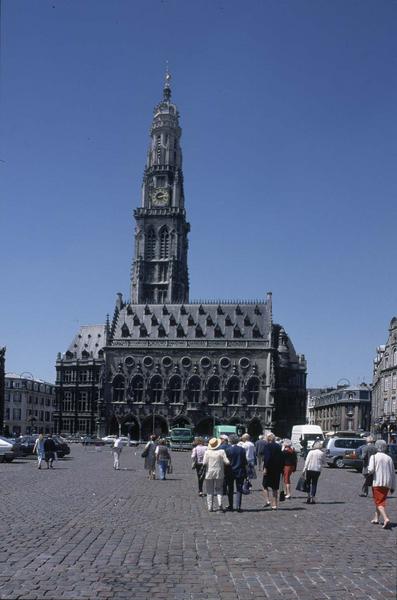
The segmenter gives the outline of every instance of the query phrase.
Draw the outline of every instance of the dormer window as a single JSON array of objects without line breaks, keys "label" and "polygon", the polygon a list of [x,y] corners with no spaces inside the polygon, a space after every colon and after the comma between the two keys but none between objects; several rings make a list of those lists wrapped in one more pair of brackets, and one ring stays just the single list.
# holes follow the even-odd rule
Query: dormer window
[{"label": "dormer window", "polygon": [[233,324],[231,319],[229,315],[226,315],[225,320],[225,326],[232,326]]},{"label": "dormer window", "polygon": [[210,315],[208,315],[206,321],[207,326],[213,326],[214,324],[214,323]]},{"label": "dormer window", "polygon": [[220,328],[219,324],[216,324],[215,328],[214,329],[214,336],[215,338],[219,338],[223,337],[223,335],[221,327]]},{"label": "dormer window", "polygon": [[140,329],[139,333],[140,337],[147,337],[148,335],[148,333],[145,325],[143,323],[140,327]]},{"label": "dormer window", "polygon": [[261,338],[262,336],[260,331],[257,325],[255,325],[252,330],[252,337],[255,338]]},{"label": "dormer window", "polygon": [[196,327],[195,332],[195,336],[199,338],[203,337],[204,335],[203,331],[200,325],[198,324]]},{"label": "dormer window", "polygon": [[151,322],[152,326],[156,326],[158,325],[158,321],[156,315],[153,314],[151,320]]},{"label": "dormer window", "polygon": [[244,326],[247,327],[251,326],[251,322],[249,317],[247,314],[244,319]]},{"label": "dormer window", "polygon": [[140,325],[140,321],[137,315],[134,315],[133,322],[134,326],[138,326]]},{"label": "dormer window", "polygon": [[242,333],[240,328],[237,324],[234,328],[233,333],[233,337],[236,338],[240,338],[242,337]]},{"label": "dormer window", "polygon": [[189,314],[188,319],[188,326],[194,326],[195,324],[195,322],[191,314]]},{"label": "dormer window", "polygon": [[130,336],[130,332],[128,326],[124,323],[121,328],[121,335],[124,339],[125,338]]},{"label": "dormer window", "polygon": [[175,318],[171,313],[169,321],[170,326],[176,326],[176,320]]},{"label": "dormer window", "polygon": [[163,325],[164,324],[160,324],[158,328],[158,336],[159,338],[163,338],[166,337],[166,331]]},{"label": "dormer window", "polygon": [[179,323],[176,330],[177,336],[178,338],[182,338],[185,337],[185,333],[182,325],[180,324]]}]

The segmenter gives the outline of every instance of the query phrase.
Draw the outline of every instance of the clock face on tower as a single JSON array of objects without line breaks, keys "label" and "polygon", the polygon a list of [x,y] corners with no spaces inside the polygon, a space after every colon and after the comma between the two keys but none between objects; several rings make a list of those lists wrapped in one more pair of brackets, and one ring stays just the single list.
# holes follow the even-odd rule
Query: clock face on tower
[{"label": "clock face on tower", "polygon": [[152,206],[157,207],[164,207],[168,205],[169,201],[169,193],[168,189],[164,188],[156,188],[152,193],[151,198],[152,202]]}]

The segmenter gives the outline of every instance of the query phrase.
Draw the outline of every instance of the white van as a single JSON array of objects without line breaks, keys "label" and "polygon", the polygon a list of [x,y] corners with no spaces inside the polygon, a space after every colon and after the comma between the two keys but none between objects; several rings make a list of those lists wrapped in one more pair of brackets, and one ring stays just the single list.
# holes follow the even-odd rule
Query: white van
[{"label": "white van", "polygon": [[302,448],[301,443],[301,439],[307,440],[307,449],[311,448],[316,440],[324,441],[324,435],[322,430],[320,426],[316,425],[297,425],[292,427],[291,439],[292,445],[298,453]]}]

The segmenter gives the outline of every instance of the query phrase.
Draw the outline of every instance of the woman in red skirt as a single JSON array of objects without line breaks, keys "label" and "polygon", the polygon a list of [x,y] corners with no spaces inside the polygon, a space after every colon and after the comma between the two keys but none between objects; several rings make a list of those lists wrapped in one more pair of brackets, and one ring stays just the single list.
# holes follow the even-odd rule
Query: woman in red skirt
[{"label": "woman in red skirt", "polygon": [[379,524],[379,517],[381,516],[383,520],[383,528],[388,530],[391,526],[390,520],[385,510],[386,504],[386,499],[389,491],[393,494],[396,484],[396,480],[393,461],[386,453],[387,449],[387,443],[383,440],[377,440],[376,444],[377,452],[370,457],[368,468],[368,473],[373,475],[373,482],[372,487],[373,495],[376,511],[373,519],[370,523]]},{"label": "woman in red skirt", "polygon": [[292,442],[286,439],[283,443],[283,454],[284,458],[283,477],[284,482],[286,491],[286,499],[291,499],[291,483],[290,479],[292,473],[296,471],[297,461],[297,456],[296,452],[292,446]]}]

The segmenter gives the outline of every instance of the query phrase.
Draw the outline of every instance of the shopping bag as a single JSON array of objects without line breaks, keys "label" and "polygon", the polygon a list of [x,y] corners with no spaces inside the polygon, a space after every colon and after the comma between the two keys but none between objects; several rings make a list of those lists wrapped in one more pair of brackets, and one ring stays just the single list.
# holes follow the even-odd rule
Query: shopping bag
[{"label": "shopping bag", "polygon": [[245,479],[242,488],[242,493],[246,495],[250,494],[251,489],[252,485],[249,479]]},{"label": "shopping bag", "polygon": [[298,481],[296,486],[296,490],[299,491],[306,493],[308,490],[308,485],[306,479],[306,477],[304,473],[302,473]]}]

